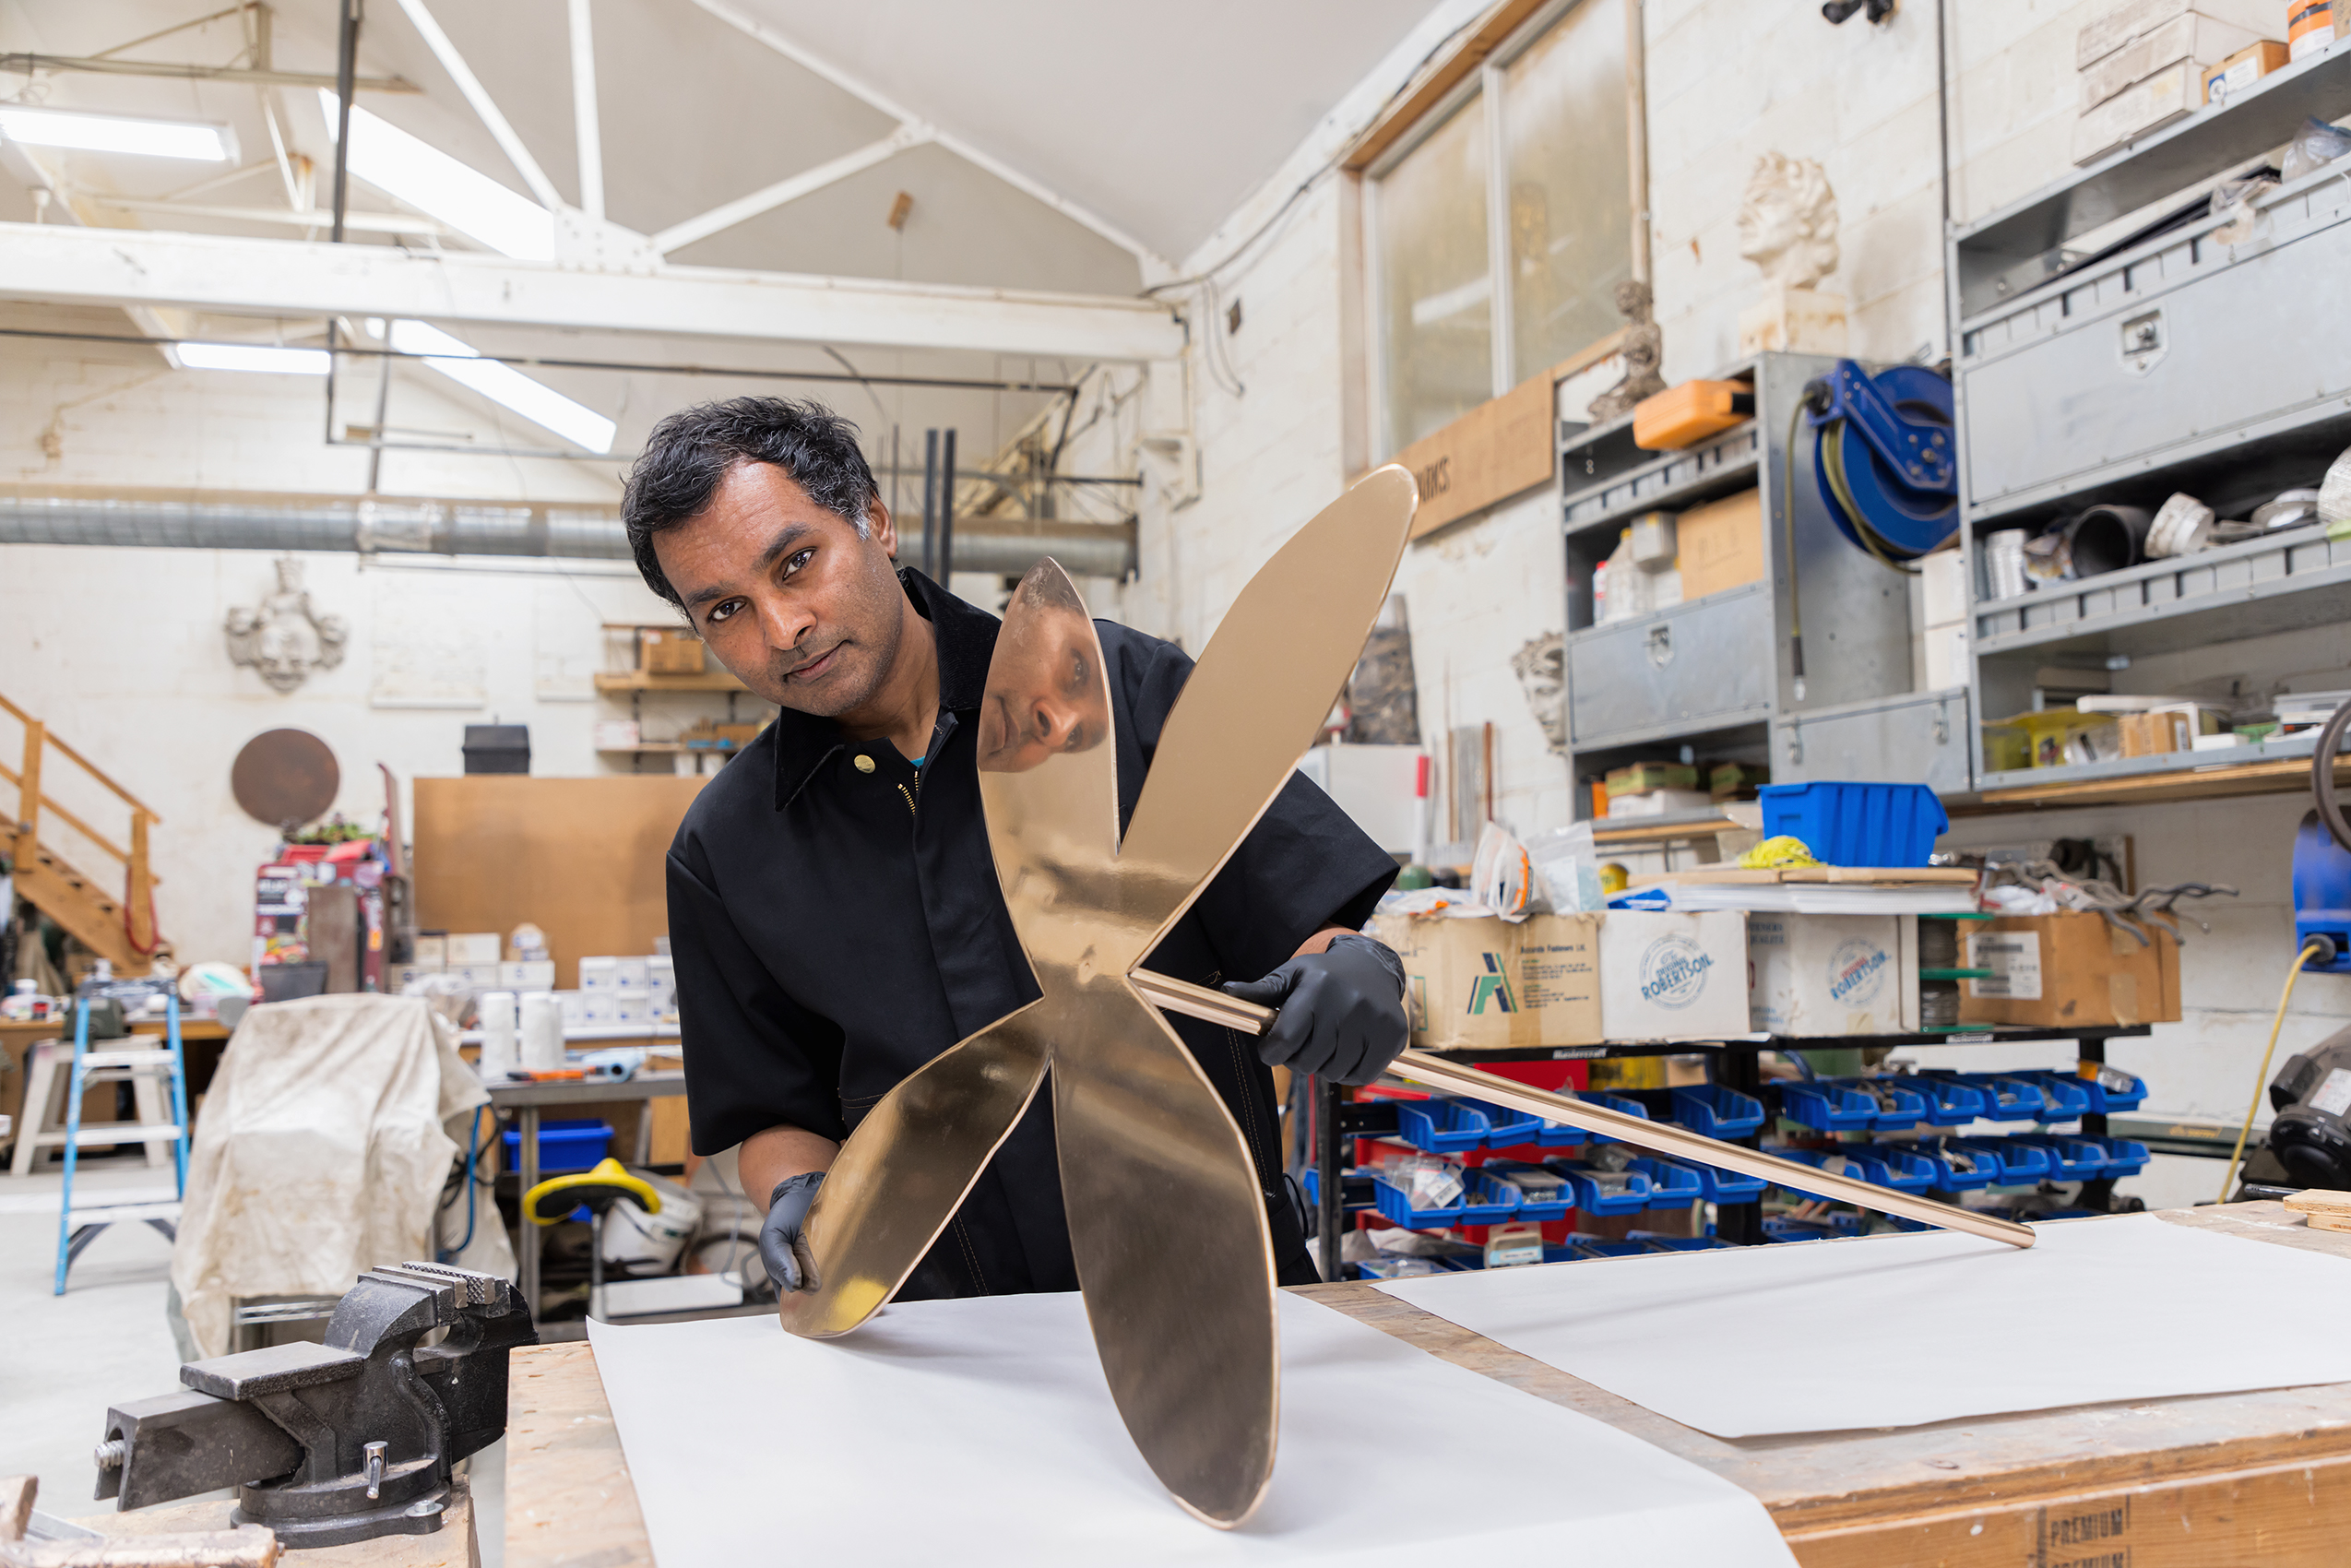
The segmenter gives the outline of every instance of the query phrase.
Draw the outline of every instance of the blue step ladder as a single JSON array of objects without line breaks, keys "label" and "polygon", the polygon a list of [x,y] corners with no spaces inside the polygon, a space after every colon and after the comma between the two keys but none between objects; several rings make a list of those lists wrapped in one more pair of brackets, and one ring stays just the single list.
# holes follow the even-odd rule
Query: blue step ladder
[{"label": "blue step ladder", "polygon": [[[109,1224],[144,1222],[174,1242],[186,1184],[189,1142],[186,1081],[178,999],[174,993],[167,1001],[165,1046],[133,1046],[134,1036],[92,1051],[89,1039],[89,1000],[77,1000],[73,1059],[67,1088],[59,1233],[53,1295],[65,1295],[70,1265]],[[176,1197],[171,1201],[76,1206],[72,1197],[79,1146],[83,1142],[111,1144],[125,1141],[127,1134],[173,1134]],[[164,1125],[128,1127],[116,1123],[95,1124],[86,1134],[80,1124],[84,1093],[91,1086],[110,1086],[151,1076],[168,1076],[172,1122]]]}]

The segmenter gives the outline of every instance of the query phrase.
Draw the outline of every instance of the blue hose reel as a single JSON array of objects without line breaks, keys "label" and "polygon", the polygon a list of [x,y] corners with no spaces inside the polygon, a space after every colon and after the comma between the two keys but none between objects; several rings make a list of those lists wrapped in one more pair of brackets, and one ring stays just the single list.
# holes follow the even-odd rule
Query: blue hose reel
[{"label": "blue hose reel", "polygon": [[1814,432],[1814,469],[1821,495],[1837,528],[1855,544],[1897,571],[1948,541],[1958,527],[1953,389],[1948,379],[1922,366],[1901,363],[1870,374],[1849,358],[1805,387],[1802,399],[1807,425]]}]

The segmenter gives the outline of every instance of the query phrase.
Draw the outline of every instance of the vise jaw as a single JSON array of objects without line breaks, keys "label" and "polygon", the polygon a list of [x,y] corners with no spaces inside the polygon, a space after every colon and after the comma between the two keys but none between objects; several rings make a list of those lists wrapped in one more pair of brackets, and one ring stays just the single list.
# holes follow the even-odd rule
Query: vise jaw
[{"label": "vise jaw", "polygon": [[452,1465],[497,1440],[505,1428],[508,1350],[538,1342],[530,1313],[514,1286],[499,1276],[419,1262],[370,1269],[340,1300],[319,1344],[288,1344],[184,1364],[185,1391],[113,1407],[96,1455],[99,1496],[128,1510],[233,1485],[240,1489],[233,1522],[267,1526],[290,1550],[337,1545],[386,1535],[436,1532],[450,1495]]}]

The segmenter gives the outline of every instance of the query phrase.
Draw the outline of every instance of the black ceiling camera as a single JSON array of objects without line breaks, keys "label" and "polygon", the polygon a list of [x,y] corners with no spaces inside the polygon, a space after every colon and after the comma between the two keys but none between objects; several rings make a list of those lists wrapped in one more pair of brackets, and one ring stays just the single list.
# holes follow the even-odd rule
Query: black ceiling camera
[{"label": "black ceiling camera", "polygon": [[1821,12],[1832,24],[1842,24],[1858,12],[1866,11],[1870,23],[1882,23],[1894,14],[1897,0],[1825,0]]}]

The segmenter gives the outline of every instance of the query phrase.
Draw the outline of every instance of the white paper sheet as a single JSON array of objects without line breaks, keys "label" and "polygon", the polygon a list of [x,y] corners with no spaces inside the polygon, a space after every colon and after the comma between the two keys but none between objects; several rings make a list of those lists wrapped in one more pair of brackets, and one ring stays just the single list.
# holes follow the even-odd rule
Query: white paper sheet
[{"label": "white paper sheet", "polygon": [[1916,1425],[1946,1420],[2117,1401],[2351,1381],[2351,1342],[2339,1336],[2247,1330],[2278,1302],[2298,1319],[2351,1306],[2351,1261],[2135,1216],[2041,1224],[2036,1247],[2023,1251],[1958,1232],[1938,1231],[1586,1262],[1382,1282],[1381,1290],[1683,1423],[1726,1438]]},{"label": "white paper sheet", "polygon": [[590,1336],[657,1557],[664,1568],[770,1562],[1020,1564],[1336,1562],[1427,1567],[1443,1549],[1468,1547],[1480,1560],[1728,1568],[1794,1562],[1761,1503],[1732,1482],[1596,1420],[1444,1362],[1309,1300],[1281,1297],[1284,1384],[1278,1458],[1267,1501],[1241,1529],[1219,1532],[1183,1513],[1149,1472],[1117,1418],[1075,1294],[905,1304],[838,1341],[796,1340],[770,1318],[617,1328],[591,1323]]}]

